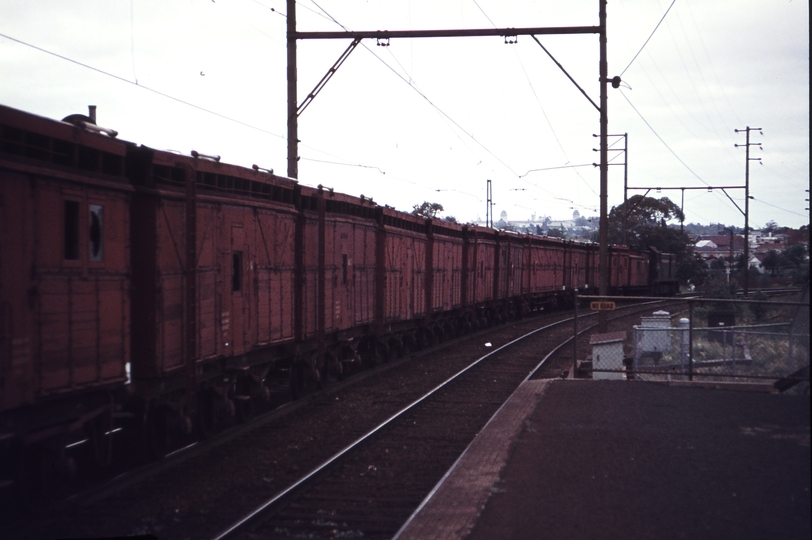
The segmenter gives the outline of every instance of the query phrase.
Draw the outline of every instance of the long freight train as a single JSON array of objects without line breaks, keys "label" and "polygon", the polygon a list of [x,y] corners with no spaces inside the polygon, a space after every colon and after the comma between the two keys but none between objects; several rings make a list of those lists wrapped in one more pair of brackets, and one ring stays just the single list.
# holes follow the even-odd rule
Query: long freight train
[{"label": "long freight train", "polygon": [[[219,158],[159,151],[117,139],[114,131],[96,126],[93,112],[55,121],[0,105],[0,464],[0,486],[11,485],[19,471],[44,469],[64,457],[65,447],[81,440],[100,464],[110,462],[112,430],[126,423],[138,426],[154,452],[166,452],[177,433],[211,429],[219,414],[250,415],[253,403],[268,395],[268,374],[288,373],[293,393],[360,364],[370,363],[532,311],[571,303],[573,290],[597,290],[598,246],[415,217],[365,199],[307,186],[255,166],[251,169],[220,163]],[[674,292],[672,257],[654,252],[610,247],[611,290],[618,294]]]}]

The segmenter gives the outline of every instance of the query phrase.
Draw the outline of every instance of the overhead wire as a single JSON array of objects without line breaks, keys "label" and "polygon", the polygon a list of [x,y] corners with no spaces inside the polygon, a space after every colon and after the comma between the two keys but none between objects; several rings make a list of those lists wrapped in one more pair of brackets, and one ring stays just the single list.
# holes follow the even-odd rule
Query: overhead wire
[{"label": "overhead wire", "polygon": [[493,27],[496,27],[496,25],[493,21],[487,14],[477,1],[478,0],[472,0],[473,2],[476,6],[489,22]]},{"label": "overhead wire", "polygon": [[285,18],[287,18],[286,14],[279,11],[275,8],[268,6],[264,4],[258,0],[251,0],[252,2],[257,4],[267,9],[268,9],[275,14],[276,14]]},{"label": "overhead wire", "polygon": [[301,158],[304,160],[315,162],[335,165],[356,167],[361,168],[375,169],[379,171],[382,175],[386,175],[386,172],[379,167],[375,166],[342,162],[323,160],[312,158]]},{"label": "overhead wire", "polygon": [[284,140],[286,137],[240,120],[236,119],[182,99],[125,78],[57,53],[13,37],[0,32],[0,37],[2,37],[52,56],[104,75],[137,87],[163,97],[240,125]]},{"label": "overhead wire", "polygon": [[[569,161],[569,157],[560,140],[540,100],[519,53],[514,48],[514,51],[524,74],[525,78],[546,122],[564,157]],[[496,25],[476,0],[472,0],[476,6],[494,28]],[[579,179],[597,196],[598,194],[580,174],[578,171],[575,171]],[[562,168],[573,168],[582,166],[568,166],[544,169],[534,169],[531,171],[542,170],[550,170]],[[517,175],[518,178],[523,179],[531,170],[522,175]],[[528,182],[532,186],[539,187],[535,184]]]},{"label": "overhead wire", "polygon": [[[365,43],[361,42],[361,46],[365,48],[372,56],[382,63],[390,70],[402,80],[408,84],[414,90],[433,106],[438,112],[444,115],[445,113],[430,101],[417,87],[410,75],[408,80],[399,73],[369,48]],[[323,13],[314,10],[298,2],[297,4],[326,19],[336,24],[346,31],[350,31],[351,30],[333,17],[316,2],[311,0]],[[467,148],[473,153],[473,151],[463,139],[452,128],[452,132],[462,143]],[[404,72],[408,73],[390,50],[390,53]],[[446,115],[447,119],[453,122],[455,121]],[[460,128],[464,132],[468,134],[464,129]],[[301,158],[306,160],[308,158]]]},{"label": "overhead wire", "polygon": [[710,187],[708,183],[688,166],[664,140],[651,125],[633,104],[621,89],[620,93],[631,107],[657,138],[687,170],[704,184]]},{"label": "overhead wire", "polygon": [[[370,49],[365,43],[361,42],[362,46],[392,72],[419,95],[433,108],[442,116],[454,125],[458,129],[478,145],[495,159],[514,175],[518,176],[516,172],[506,163],[449,115],[437,105],[423,92],[416,86],[411,76],[407,79],[384,60]],[[350,30],[337,20],[314,0],[309,0],[315,5],[332,21],[346,31]]]},{"label": "overhead wire", "polygon": [[808,217],[808,214],[804,214],[800,213],[781,207],[772,204],[760,199],[753,199],[754,202],[766,205],[783,211],[789,213],[803,217]]},{"label": "overhead wire", "polygon": [[620,75],[622,77],[642,51],[653,36],[656,31],[662,23],[665,18],[677,0],[672,0],[672,2],[659,21],[649,36],[643,44],[640,49],[635,55],[629,63],[623,70]]},{"label": "overhead wire", "polygon": [[[695,83],[693,73],[696,73],[707,91],[707,85],[702,74],[702,70],[697,61],[691,45],[692,40],[688,38],[680,18],[676,13],[677,23],[679,24],[682,35],[685,39],[685,47],[680,46],[677,39],[672,30],[671,25],[666,26],[674,44],[674,49],[685,72],[684,80],[689,84],[700,107],[702,112],[709,123],[707,127],[703,126],[703,123],[696,119],[698,125],[714,132],[718,141],[730,152],[730,148],[722,139],[722,137],[706,107],[705,101]],[[682,54],[683,49],[687,49],[693,59],[693,63],[696,68],[694,72],[689,70],[685,59]],[[694,117],[691,110],[686,107],[684,108]],[[718,109],[714,102],[714,107]]]},{"label": "overhead wire", "polygon": [[[626,94],[621,89],[620,93],[632,108],[660,141],[685,168],[693,175],[708,187],[713,187],[701,177],[687,165],[654,129],[651,125],[631,102]],[[736,204],[732,197],[725,191],[722,191],[728,199],[736,205]]]},{"label": "overhead wire", "polygon": [[[725,91],[725,86],[720,81],[710,55],[709,55],[701,32],[697,32],[699,41],[715,79],[718,87],[722,94],[730,110],[734,116],[738,125],[744,124],[739,118],[736,110],[730,102]],[[694,17],[690,2],[685,5],[695,27],[698,27],[695,17]]]},{"label": "overhead wire", "polygon": [[[112,78],[132,85],[160,96],[248,128],[285,140],[286,137],[259,127],[187,101],[136,82],[54,52],[18,39],[0,32],[0,37],[2,37],[44,53]],[[324,161],[323,162],[363,168],[376,169],[385,174],[379,167],[368,165]],[[303,146],[323,154],[340,159],[340,157],[303,143]],[[312,158],[302,158],[302,160],[311,161],[323,161]]]},{"label": "overhead wire", "polygon": [[[686,81],[691,86],[708,123],[721,147],[725,149],[725,155],[733,162],[740,163],[733,154],[732,149],[723,138],[706,105],[705,100],[694,82],[694,78],[688,68],[681,52],[682,48],[687,47],[690,53],[701,83],[717,114],[724,124],[725,122],[718,105],[709,88],[701,67],[694,52],[692,43],[696,40],[689,38],[677,12],[677,23],[684,39],[684,47],[681,47],[672,31],[671,26],[667,26],[668,31],[674,43],[673,49],[678,56],[687,75],[679,81]],[[671,111],[677,121],[698,141],[703,140],[683,119],[686,114],[679,114],[672,108],[672,101],[678,103],[689,117],[693,119],[697,126],[703,127],[704,123],[694,113],[694,109],[687,106],[683,100],[684,92],[680,92],[674,89],[672,85],[673,77],[667,77],[660,71],[658,58],[651,54],[650,50],[646,50],[653,65],[661,77],[661,82],[656,82],[652,80],[645,68],[639,67],[651,83],[651,86],[660,97],[665,106]],[[660,86],[664,86],[671,90],[673,98],[667,100],[660,91]],[[694,20],[694,26],[704,49],[704,45],[699,28]],[[665,19],[664,14],[659,23]]]},{"label": "overhead wire", "polygon": [[[569,161],[569,157],[560,140],[539,98],[527,72],[523,62],[516,51],[517,58],[533,95],[551,132],[565,158]],[[577,175],[581,180],[594,195],[598,197],[598,194],[580,174],[578,171],[575,171]]]},{"label": "overhead wire", "polygon": [[138,78],[136,70],[135,53],[135,34],[134,11],[134,0],[130,0],[130,29],[131,61],[133,73],[133,78],[137,85]]}]

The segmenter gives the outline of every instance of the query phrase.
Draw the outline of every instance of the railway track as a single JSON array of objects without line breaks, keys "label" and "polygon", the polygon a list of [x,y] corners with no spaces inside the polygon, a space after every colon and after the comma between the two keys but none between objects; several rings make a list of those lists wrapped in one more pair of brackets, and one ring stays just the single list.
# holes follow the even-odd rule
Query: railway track
[{"label": "railway track", "polygon": [[[535,329],[484,355],[359,438],[302,478],[217,535],[214,540],[265,538],[391,538],[458,458],[480,430],[520,384],[546,367],[551,358],[572,339],[569,318]],[[614,318],[623,318],[635,314],[641,309],[637,306]],[[589,325],[580,332],[587,333],[596,325]]]},{"label": "railway track", "polygon": [[[294,488],[304,471],[317,470],[327,460],[352,468],[335,473],[316,472],[309,481],[320,480],[339,489],[347,476],[379,481],[415,478],[404,483],[374,487],[371,495],[356,491],[354,517],[349,513],[345,533],[351,535],[367,527],[352,527],[358,517],[378,515],[374,520],[389,524],[370,526],[368,533],[383,537],[391,531],[393,508],[400,518],[416,506],[494,412],[540,360],[540,345],[530,346],[524,353],[502,350],[466,370],[473,379],[464,384],[442,383],[481,356],[532,330],[551,347],[572,335],[571,319],[560,313],[505,325],[447,343],[401,361],[395,361],[287,405],[280,410],[260,416],[253,423],[237,427],[98,488],[83,493],[13,530],[0,530],[0,536],[12,538],[90,537],[151,533],[160,538],[204,538],[233,524],[251,508],[263,507],[271,493],[301,494],[308,481]],[[365,442],[334,460],[329,458],[433,388],[444,397],[421,412],[401,414],[401,419],[411,418],[411,423],[397,429],[383,428],[368,438],[369,450],[363,450]],[[541,376],[557,377],[572,363],[565,348],[561,359],[550,357]],[[390,468],[407,454],[418,458],[418,465],[402,475]],[[282,524],[279,530],[295,531],[305,509],[290,506],[293,526]],[[328,519],[324,508],[315,507],[314,522],[335,528],[336,519]],[[331,494],[313,495],[324,500],[351,501],[346,490]],[[442,428],[443,424],[466,426],[467,434],[457,435]],[[554,336],[537,328],[557,322]],[[404,429],[401,439],[388,442],[383,438]],[[468,411],[459,408],[461,403],[476,398]],[[651,311],[651,304],[623,311]],[[423,439],[430,444],[423,447],[416,443]]]}]

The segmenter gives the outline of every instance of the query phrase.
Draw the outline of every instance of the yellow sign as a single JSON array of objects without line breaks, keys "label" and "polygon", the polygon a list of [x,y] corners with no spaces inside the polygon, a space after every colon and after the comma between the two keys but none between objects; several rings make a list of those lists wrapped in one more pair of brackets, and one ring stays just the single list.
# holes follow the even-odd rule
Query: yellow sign
[{"label": "yellow sign", "polygon": [[590,309],[594,311],[608,311],[615,310],[616,306],[614,302],[602,301],[598,302],[591,302]]}]

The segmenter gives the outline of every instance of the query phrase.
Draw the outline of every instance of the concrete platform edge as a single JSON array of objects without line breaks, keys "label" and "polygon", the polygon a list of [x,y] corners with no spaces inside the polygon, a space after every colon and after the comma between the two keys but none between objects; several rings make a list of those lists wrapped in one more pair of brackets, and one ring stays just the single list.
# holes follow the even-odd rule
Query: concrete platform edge
[{"label": "concrete platform edge", "polygon": [[551,380],[532,380],[524,382],[493,416],[468,447],[398,532],[392,540],[423,540],[427,538],[437,538],[461,540],[469,534],[490,496],[499,491],[498,484],[500,474],[506,464],[510,449],[527,416],[535,410]]}]

